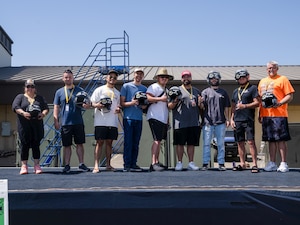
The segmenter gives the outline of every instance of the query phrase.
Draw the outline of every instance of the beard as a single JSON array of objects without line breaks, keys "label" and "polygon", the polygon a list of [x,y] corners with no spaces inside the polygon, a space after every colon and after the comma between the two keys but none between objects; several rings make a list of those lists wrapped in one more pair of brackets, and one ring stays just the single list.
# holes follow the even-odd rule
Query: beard
[{"label": "beard", "polygon": [[189,80],[184,80],[181,82],[185,85],[190,85],[191,83],[191,81]]}]

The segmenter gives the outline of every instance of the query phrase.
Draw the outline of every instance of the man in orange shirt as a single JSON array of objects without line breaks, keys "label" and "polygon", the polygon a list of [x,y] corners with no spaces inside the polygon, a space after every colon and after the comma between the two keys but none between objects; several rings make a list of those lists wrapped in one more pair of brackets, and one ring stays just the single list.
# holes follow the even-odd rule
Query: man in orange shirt
[{"label": "man in orange shirt", "polygon": [[[293,98],[293,94],[295,91],[287,77],[277,74],[278,69],[278,63],[275,61],[271,61],[267,63],[267,69],[268,77],[262,79],[259,83],[258,88],[259,94],[261,98],[261,106],[259,112],[259,122],[262,123],[262,141],[269,141],[269,147],[270,161],[263,170],[268,171],[288,172],[289,170],[288,166],[286,162],[287,154],[287,146],[286,141],[291,139],[289,132],[288,121],[288,111],[287,113],[288,104]],[[278,169],[275,163],[276,159],[276,154],[277,148],[280,153],[281,161],[280,165]]]}]

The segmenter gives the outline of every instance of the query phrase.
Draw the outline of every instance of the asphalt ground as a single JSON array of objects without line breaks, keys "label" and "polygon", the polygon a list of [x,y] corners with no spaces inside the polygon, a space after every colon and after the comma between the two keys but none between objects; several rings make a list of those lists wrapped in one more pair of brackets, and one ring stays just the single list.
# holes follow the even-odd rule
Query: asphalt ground
[{"label": "asphalt ground", "polygon": [[231,167],[224,171],[219,171],[216,167],[205,171],[175,171],[172,168],[161,172],[150,172],[148,168],[143,168],[143,172],[124,172],[120,169],[115,171],[107,171],[101,168],[100,173],[94,174],[91,172],[85,172],[79,171],[77,167],[72,167],[70,173],[66,174],[61,173],[63,168],[52,167],[43,168],[43,173],[38,175],[33,173],[33,167],[29,168],[29,174],[25,175],[19,175],[20,168],[14,167],[2,167],[0,170],[0,179],[8,179],[8,189],[9,193],[18,192],[32,192],[63,191],[67,190],[80,191],[127,190],[143,191],[144,190],[165,190],[169,191],[176,190],[239,190],[272,191],[277,191],[294,192],[300,194],[300,168],[290,168],[290,171],[285,173],[275,172],[265,172],[261,170],[259,173],[251,173],[250,169],[242,171],[232,171]]}]

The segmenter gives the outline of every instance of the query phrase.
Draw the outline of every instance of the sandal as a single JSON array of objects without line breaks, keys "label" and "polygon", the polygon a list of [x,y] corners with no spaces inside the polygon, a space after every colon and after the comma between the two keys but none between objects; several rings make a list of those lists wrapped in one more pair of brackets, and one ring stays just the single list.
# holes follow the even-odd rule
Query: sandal
[{"label": "sandal", "polygon": [[115,168],[111,166],[107,166],[106,169],[106,171],[115,171]]},{"label": "sandal", "polygon": [[94,168],[92,172],[93,173],[99,173],[101,171],[97,168]]},{"label": "sandal", "polygon": [[251,169],[251,173],[258,173],[259,171],[258,167],[257,166],[253,166]]},{"label": "sandal", "polygon": [[233,171],[243,171],[245,169],[240,165],[236,166],[238,167],[233,167]]}]

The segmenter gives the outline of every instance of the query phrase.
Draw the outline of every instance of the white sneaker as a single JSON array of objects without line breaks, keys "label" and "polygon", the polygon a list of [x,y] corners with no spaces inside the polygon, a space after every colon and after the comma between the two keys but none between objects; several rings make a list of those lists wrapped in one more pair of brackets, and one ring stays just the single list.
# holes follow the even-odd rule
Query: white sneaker
[{"label": "white sneaker", "polygon": [[264,171],[270,172],[275,171],[277,170],[277,166],[276,166],[275,162],[271,162],[271,160],[266,166],[264,169]]},{"label": "white sneaker", "polygon": [[183,167],[182,162],[178,161],[180,162],[177,162],[175,169],[175,171],[182,171],[183,169]]},{"label": "white sneaker", "polygon": [[195,171],[199,170],[199,167],[195,165],[195,163],[194,162],[190,162],[188,165],[188,168],[186,169]]},{"label": "white sneaker", "polygon": [[288,166],[286,162],[281,162],[279,168],[276,170],[279,172],[288,172],[289,170]]}]

